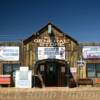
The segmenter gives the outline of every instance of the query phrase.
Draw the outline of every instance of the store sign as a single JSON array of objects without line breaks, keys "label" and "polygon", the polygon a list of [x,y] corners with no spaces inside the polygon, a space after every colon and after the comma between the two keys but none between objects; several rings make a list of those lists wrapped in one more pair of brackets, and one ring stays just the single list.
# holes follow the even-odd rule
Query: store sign
[{"label": "store sign", "polygon": [[84,46],[82,51],[83,55],[83,58],[87,59],[90,58],[100,58],[100,46]]},{"label": "store sign", "polygon": [[77,63],[78,66],[81,67],[85,66],[86,62],[83,60],[78,60]]},{"label": "store sign", "polygon": [[18,61],[19,59],[19,47],[17,46],[0,46],[0,61]]},{"label": "store sign", "polygon": [[25,66],[26,67],[20,67],[20,70],[17,70],[15,76],[15,87],[18,88],[31,88],[32,86],[32,71],[27,69],[29,68]]},{"label": "store sign", "polygon": [[44,46],[65,46],[65,42],[66,43],[70,42],[68,40],[66,41],[63,37],[63,39],[60,37],[56,37],[56,39],[50,39],[50,37],[43,37],[45,38],[35,39],[34,38],[34,43],[38,43],[39,45],[39,46],[43,47]]},{"label": "store sign", "polygon": [[65,60],[65,47],[38,47],[38,60],[47,59],[61,59]]}]

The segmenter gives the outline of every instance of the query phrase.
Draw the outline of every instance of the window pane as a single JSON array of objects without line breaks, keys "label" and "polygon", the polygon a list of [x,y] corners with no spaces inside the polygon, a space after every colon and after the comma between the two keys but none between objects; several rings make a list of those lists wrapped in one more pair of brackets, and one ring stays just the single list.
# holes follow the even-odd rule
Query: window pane
[{"label": "window pane", "polygon": [[9,64],[4,64],[3,67],[3,74],[11,74],[12,70],[12,66]]},{"label": "window pane", "polygon": [[40,65],[40,71],[44,71],[44,65]]},{"label": "window pane", "polygon": [[20,64],[13,64],[13,71],[19,70],[20,66]]},{"label": "window pane", "polygon": [[96,74],[95,70],[95,68],[94,64],[87,64],[87,77],[92,78],[93,76],[94,78]]},{"label": "window pane", "polygon": [[100,77],[100,64],[96,64],[96,71],[97,77]]},{"label": "window pane", "polygon": [[95,72],[88,72],[88,74],[87,74],[89,78],[95,77]]},{"label": "window pane", "polygon": [[12,67],[13,65],[12,69],[13,67],[13,77],[15,77],[15,73],[17,69],[18,71],[20,67],[20,64],[13,64]]}]

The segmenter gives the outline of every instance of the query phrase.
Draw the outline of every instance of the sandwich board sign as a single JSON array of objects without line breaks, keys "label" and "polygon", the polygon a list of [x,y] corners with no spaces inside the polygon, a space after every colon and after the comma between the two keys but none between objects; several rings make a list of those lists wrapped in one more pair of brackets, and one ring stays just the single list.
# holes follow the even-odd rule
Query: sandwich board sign
[{"label": "sandwich board sign", "polygon": [[26,67],[23,66],[19,68],[21,69],[19,70],[17,70],[15,74],[15,87],[18,88],[31,88],[32,86],[32,71],[27,68],[29,67],[24,66]]}]

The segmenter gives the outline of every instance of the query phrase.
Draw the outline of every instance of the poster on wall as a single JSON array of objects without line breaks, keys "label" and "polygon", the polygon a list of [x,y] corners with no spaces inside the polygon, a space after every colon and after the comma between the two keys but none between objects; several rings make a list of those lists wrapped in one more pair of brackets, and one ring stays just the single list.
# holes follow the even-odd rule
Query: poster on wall
[{"label": "poster on wall", "polygon": [[60,59],[65,60],[65,47],[38,47],[38,60],[47,59]]},{"label": "poster on wall", "polygon": [[0,61],[19,61],[19,47],[17,46],[0,46]]},{"label": "poster on wall", "polygon": [[82,50],[83,57],[84,59],[95,58],[100,58],[100,46],[84,46]]}]

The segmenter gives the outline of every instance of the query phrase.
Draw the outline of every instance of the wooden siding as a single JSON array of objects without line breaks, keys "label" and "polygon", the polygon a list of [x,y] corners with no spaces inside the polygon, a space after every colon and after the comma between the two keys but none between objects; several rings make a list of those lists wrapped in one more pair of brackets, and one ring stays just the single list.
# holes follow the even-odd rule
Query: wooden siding
[{"label": "wooden siding", "polygon": [[[41,46],[48,47],[52,46],[49,44],[51,43],[45,44],[43,44],[44,43],[40,41],[41,43],[42,44],[44,45],[40,45],[40,43],[38,43],[34,42],[35,39],[43,39],[48,38],[46,39],[51,39],[50,35],[49,35],[46,27],[40,34],[38,32],[38,36],[35,36],[37,37],[30,40],[32,41],[25,41],[24,46],[24,58],[23,62],[24,60],[23,64],[27,66],[30,66],[30,69],[32,69],[33,65],[34,67],[37,60],[37,48]],[[61,40],[65,40],[64,47],[65,45],[65,53],[66,59],[65,59],[69,64],[71,67],[77,67],[76,62],[79,57],[78,56],[79,45],[70,38],[65,35],[63,35],[65,34],[61,32],[63,31],[59,31],[54,27],[52,28],[53,36],[53,41],[55,38],[55,40],[59,39]],[[58,47],[60,46],[58,43]]]}]

